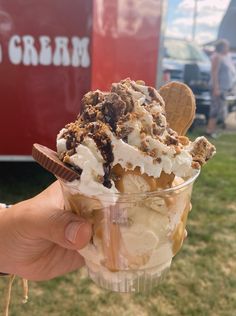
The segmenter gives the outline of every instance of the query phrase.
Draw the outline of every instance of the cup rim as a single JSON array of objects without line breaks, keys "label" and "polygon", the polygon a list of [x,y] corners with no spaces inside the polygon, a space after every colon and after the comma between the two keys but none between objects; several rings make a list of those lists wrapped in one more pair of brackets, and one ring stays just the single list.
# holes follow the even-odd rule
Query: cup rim
[{"label": "cup rim", "polygon": [[[128,197],[126,198],[135,197],[140,197],[138,198],[153,196],[161,196],[175,192],[186,187],[191,184],[196,180],[200,173],[201,169],[194,169],[192,175],[188,177],[184,178],[187,179],[182,183],[172,187],[164,189],[160,189],[153,191],[140,192],[124,193],[118,192],[104,193],[100,193],[96,194],[96,197],[107,197],[111,196],[116,197]],[[67,182],[60,178],[57,178],[65,185],[78,191],[80,190],[76,188],[77,187],[71,185],[71,184],[68,186],[68,182]],[[91,198],[93,197],[92,195]]]}]

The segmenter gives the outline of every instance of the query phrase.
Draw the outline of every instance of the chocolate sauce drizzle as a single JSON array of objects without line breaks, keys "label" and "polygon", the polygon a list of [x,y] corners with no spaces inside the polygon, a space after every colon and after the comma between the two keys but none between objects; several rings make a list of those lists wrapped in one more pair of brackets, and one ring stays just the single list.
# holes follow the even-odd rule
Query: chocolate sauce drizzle
[{"label": "chocolate sauce drizzle", "polygon": [[[98,90],[89,92],[82,98],[82,111],[76,122],[66,125],[67,131],[63,136],[66,140],[67,155],[70,155],[76,152],[76,148],[83,140],[87,136],[93,139],[104,160],[103,168],[104,170],[103,185],[108,188],[111,188],[112,184],[111,179],[111,166],[114,158],[111,141],[107,134],[108,129],[116,136],[126,142],[128,142],[128,136],[134,130],[126,122],[133,119],[138,120],[139,118],[134,111],[135,103],[136,102],[132,93],[130,92],[132,89],[138,93],[142,92],[129,78],[118,83],[112,84],[111,91],[104,93]],[[161,116],[164,112],[164,107],[163,100],[154,88],[148,86],[148,93],[149,97],[143,105],[148,112],[152,113],[153,119],[153,123],[152,130],[154,135],[161,135],[163,132],[166,126],[162,126]],[[156,114],[151,111],[152,106],[155,106],[157,102],[162,106],[163,112]],[[174,144],[174,137],[169,137],[166,142]],[[80,175],[83,171],[80,168],[76,168],[76,170]],[[145,146],[139,149],[145,151]]]}]

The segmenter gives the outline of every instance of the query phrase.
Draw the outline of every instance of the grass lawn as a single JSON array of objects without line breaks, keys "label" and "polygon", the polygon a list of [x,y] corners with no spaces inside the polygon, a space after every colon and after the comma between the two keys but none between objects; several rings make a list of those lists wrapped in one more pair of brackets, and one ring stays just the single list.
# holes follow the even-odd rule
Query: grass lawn
[{"label": "grass lawn", "polygon": [[[30,299],[27,305],[21,305],[21,292],[20,282],[18,278],[13,287],[13,295],[11,303],[10,316],[48,316],[91,316],[95,315],[114,316],[152,315],[161,316],[236,316],[236,134],[224,134],[215,142],[217,154],[203,170],[195,185],[192,199],[193,209],[189,216],[188,227],[188,237],[180,253],[174,258],[171,270],[167,277],[161,286],[155,288],[149,295],[137,294],[121,294],[111,293],[98,288],[87,278],[85,269],[67,275],[47,282],[30,282]],[[0,201],[12,203],[31,196],[37,193],[53,181],[53,177],[33,163],[0,163]],[[0,278],[0,293],[3,293],[6,280]]]}]

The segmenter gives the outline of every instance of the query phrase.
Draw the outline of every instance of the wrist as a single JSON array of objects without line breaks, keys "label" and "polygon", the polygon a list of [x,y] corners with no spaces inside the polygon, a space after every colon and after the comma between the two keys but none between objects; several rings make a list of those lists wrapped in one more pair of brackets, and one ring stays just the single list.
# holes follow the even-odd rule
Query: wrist
[{"label": "wrist", "polygon": [[[8,217],[7,213],[9,210],[5,207],[0,209],[0,272],[1,270],[0,275],[1,276],[7,275],[7,263],[6,244],[6,231],[10,230],[9,229],[6,218]],[[3,204],[0,205],[3,206]]]},{"label": "wrist", "polygon": [[30,209],[26,200],[22,202],[18,203],[9,208],[0,209],[0,268],[1,276],[8,274],[15,274],[19,275],[19,266],[21,266],[25,258],[24,253],[25,249],[21,247],[24,243],[24,235],[27,231],[24,226],[24,222],[26,219]]},{"label": "wrist", "polygon": [[21,236],[21,234],[18,229],[21,228],[21,224],[19,220],[19,212],[21,208],[20,205],[22,203],[18,203],[9,208],[0,209],[0,272],[3,273],[15,274],[16,254],[19,249],[19,245],[18,240]]},{"label": "wrist", "polygon": [[[8,207],[10,206],[2,203],[1,203],[0,204],[0,209],[10,208]],[[0,277],[4,277],[10,275],[7,273],[0,272]]]}]

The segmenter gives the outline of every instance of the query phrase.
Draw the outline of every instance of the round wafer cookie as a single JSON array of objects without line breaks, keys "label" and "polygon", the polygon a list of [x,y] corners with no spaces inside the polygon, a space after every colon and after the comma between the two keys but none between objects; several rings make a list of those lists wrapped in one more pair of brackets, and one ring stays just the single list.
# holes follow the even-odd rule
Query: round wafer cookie
[{"label": "round wafer cookie", "polygon": [[166,117],[170,127],[180,135],[185,135],[188,129],[191,125],[194,119],[196,108],[195,98],[191,89],[184,83],[178,82],[173,81],[161,87],[159,90],[160,95],[162,96],[165,102]]}]

